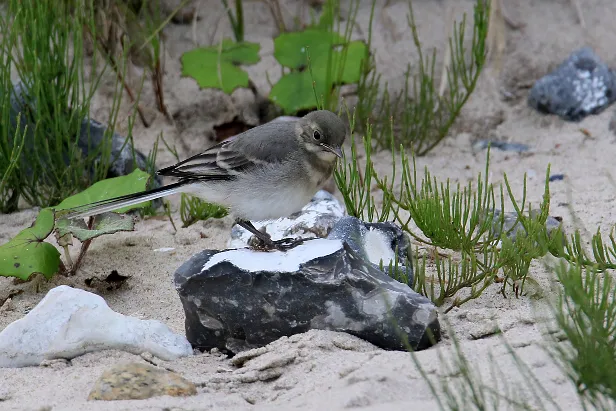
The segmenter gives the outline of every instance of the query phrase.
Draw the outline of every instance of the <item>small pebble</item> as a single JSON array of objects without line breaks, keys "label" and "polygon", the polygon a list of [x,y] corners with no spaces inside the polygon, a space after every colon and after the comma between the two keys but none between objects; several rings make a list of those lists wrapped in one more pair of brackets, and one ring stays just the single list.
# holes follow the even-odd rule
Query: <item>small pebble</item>
[{"label": "small pebble", "polygon": [[58,370],[66,368],[70,366],[71,365],[68,360],[64,359],[53,359],[49,360],[43,360],[40,364],[41,367],[52,368],[50,369]]},{"label": "small pebble", "polygon": [[200,241],[201,239],[200,233],[198,231],[188,230],[179,230],[175,236],[174,235],[174,240],[177,245],[189,245],[194,244]]},{"label": "small pebble", "polygon": [[486,321],[486,322],[479,324],[474,330],[470,332],[471,339],[475,340],[487,338],[495,335],[500,333],[501,331],[497,323],[493,321]]},{"label": "small pebble", "polygon": [[5,312],[14,310],[15,307],[13,301],[10,297],[6,299],[0,308],[0,312]]},{"label": "small pebble", "polygon": [[183,396],[190,396],[198,393],[195,385],[178,374],[159,368],[140,363],[118,364],[106,371],[102,375],[96,382],[88,397],[89,400],[124,400],[145,399],[153,397],[166,395],[178,397]]},{"label": "small pebble", "polygon": [[155,252],[169,252],[175,250],[175,248],[173,247],[164,247],[156,249],[152,250]]},{"label": "small pebble", "polygon": [[484,140],[478,140],[473,143],[472,147],[474,151],[478,151],[489,147],[498,149],[502,151],[511,151],[521,153],[530,151],[530,146],[525,144],[517,143],[512,143],[500,141]]}]

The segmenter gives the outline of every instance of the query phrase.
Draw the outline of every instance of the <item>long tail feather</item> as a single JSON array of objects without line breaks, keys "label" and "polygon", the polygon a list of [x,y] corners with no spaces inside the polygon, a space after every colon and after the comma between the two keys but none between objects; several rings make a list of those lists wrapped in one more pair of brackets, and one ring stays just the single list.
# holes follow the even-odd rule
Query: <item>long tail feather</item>
[{"label": "long tail feather", "polygon": [[66,217],[70,219],[87,217],[96,215],[115,210],[121,208],[141,203],[184,191],[183,187],[186,187],[186,182],[182,181],[153,189],[148,191],[121,196],[84,205],[69,209],[70,213]]}]

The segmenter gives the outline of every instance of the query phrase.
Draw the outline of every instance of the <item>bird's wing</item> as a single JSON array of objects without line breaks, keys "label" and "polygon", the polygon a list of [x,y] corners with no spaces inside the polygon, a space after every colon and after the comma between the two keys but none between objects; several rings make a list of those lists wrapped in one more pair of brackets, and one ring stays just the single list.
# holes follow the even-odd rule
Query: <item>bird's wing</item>
[{"label": "bird's wing", "polygon": [[231,179],[239,173],[244,172],[255,166],[274,163],[283,160],[296,147],[295,130],[295,122],[275,122],[256,127],[213,146],[205,151],[169,167],[160,170],[156,173],[163,176],[171,176],[190,179],[217,179],[224,180]]}]

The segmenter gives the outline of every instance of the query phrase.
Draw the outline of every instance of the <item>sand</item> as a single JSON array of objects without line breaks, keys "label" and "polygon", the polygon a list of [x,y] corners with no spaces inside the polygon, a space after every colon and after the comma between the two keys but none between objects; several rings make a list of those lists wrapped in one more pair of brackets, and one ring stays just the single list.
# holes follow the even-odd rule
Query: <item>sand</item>
[{"label": "sand", "polygon": [[[531,145],[531,156],[492,150],[490,180],[501,183],[506,172],[515,192],[521,195],[524,172],[528,174],[528,200],[536,204],[541,198],[546,167],[551,164],[553,174],[565,173],[565,180],[551,183],[552,215],[563,217],[565,228],[575,227],[568,203],[586,229],[608,231],[614,220],[616,191],[609,181],[616,137],[607,129],[613,108],[576,124],[537,114],[525,104],[531,83],[554,68],[576,48],[589,44],[606,63],[616,68],[616,57],[612,52],[616,37],[613,27],[616,4],[610,0],[578,0],[584,19],[583,27],[571,2],[523,0],[506,5],[507,18],[523,26],[506,28],[507,40],[500,71],[494,63],[485,70],[475,91],[449,137],[435,151],[417,160],[418,167],[427,166],[436,177],[466,183],[485,169],[485,151],[473,152],[470,142],[479,138],[493,138]],[[315,331],[273,342],[257,361],[279,363],[279,379],[253,382],[239,376],[247,372],[259,373],[259,363],[236,369],[227,358],[207,353],[171,362],[153,361],[184,376],[199,385],[199,395],[184,399],[161,397],[142,401],[86,402],[87,395],[95,380],[112,364],[146,359],[121,352],[97,352],[46,367],[0,370],[0,410],[160,410],[164,409],[217,410],[335,410],[350,409],[379,410],[436,409],[437,403],[408,353],[384,351],[354,337],[339,333]],[[226,247],[232,222],[230,217],[175,230],[166,219],[153,218],[138,222],[135,231],[94,240],[81,271],[74,278],[56,277],[51,281],[14,285],[10,279],[0,279],[0,298],[12,290],[23,290],[0,313],[0,329],[25,315],[54,286],[66,284],[101,293],[111,308],[126,315],[161,320],[178,333],[184,333],[184,315],[172,282],[173,272],[188,258],[202,249]],[[553,275],[534,263],[530,275],[543,288],[543,299],[502,297],[499,284],[488,288],[481,297],[440,317],[447,320],[473,365],[489,383],[494,371],[511,387],[521,390],[515,398],[531,400],[499,337],[490,334],[497,326],[518,354],[563,409],[580,409],[574,388],[545,352],[542,319],[550,316],[545,304],[554,293]],[[201,1],[201,19],[192,26],[170,26],[164,31],[168,37],[165,84],[165,97],[171,113],[181,109],[185,119],[174,126],[158,115],[149,129],[137,122],[134,131],[136,147],[147,153],[160,132],[186,156],[212,145],[202,126],[209,120],[203,111],[229,103],[223,98],[207,101],[193,80],[180,77],[179,56],[197,44],[206,45],[231,30],[217,1]],[[403,71],[415,55],[406,21],[407,6],[405,1],[389,1],[386,8],[377,7],[373,38],[378,68],[393,89],[403,86]],[[270,90],[265,73],[275,82],[280,73],[274,62],[272,36],[276,34],[268,10],[259,2],[246,3],[246,32],[249,39],[262,43],[261,62],[247,69],[262,94]],[[414,1],[419,33],[426,47],[444,48],[449,6],[457,14],[471,10],[473,1]],[[447,378],[451,385],[457,382],[456,373],[441,364],[439,357],[453,352],[452,340],[447,335],[439,345],[416,355],[431,379]],[[27,209],[0,217],[0,242],[4,242],[31,223],[38,211]],[[112,291],[96,291],[85,286],[85,278],[108,275],[112,270],[131,277],[122,288]],[[93,116],[104,120],[109,110],[112,78],[108,77],[94,102]],[[354,38],[366,37],[370,1],[362,1]],[[392,163],[388,152],[374,155],[378,169],[386,173]],[[129,100],[124,100],[118,132],[126,132]],[[158,166],[171,165],[173,157],[160,146]],[[289,13],[298,10],[300,0],[284,2]],[[151,91],[144,92],[143,105],[154,107]],[[179,220],[177,197],[172,200],[176,224]],[[173,251],[156,251],[166,247]]]}]

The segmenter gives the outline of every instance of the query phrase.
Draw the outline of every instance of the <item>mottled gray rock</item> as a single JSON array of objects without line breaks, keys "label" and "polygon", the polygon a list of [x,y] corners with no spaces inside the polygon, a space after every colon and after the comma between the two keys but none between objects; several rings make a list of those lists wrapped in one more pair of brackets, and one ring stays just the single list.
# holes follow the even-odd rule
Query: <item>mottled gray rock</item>
[{"label": "mottled gray rock", "polygon": [[[278,240],[289,237],[300,238],[323,238],[327,236],[336,222],[345,215],[345,209],[331,193],[320,189],[313,198],[301,211],[290,216],[274,220],[270,220],[259,222],[253,222],[256,228],[266,231],[271,236],[273,240]],[[228,244],[228,248],[238,248],[247,246],[252,234],[238,225],[233,225],[231,233],[231,237]]]},{"label": "mottled gray rock", "polygon": [[[413,269],[411,263],[411,251],[410,242],[406,234],[396,225],[390,222],[367,223],[355,217],[348,216],[340,219],[335,225],[327,237],[329,239],[338,239],[343,241],[356,253],[366,261],[373,264],[374,268],[378,269],[382,266],[386,273],[400,281],[409,284],[413,284]],[[390,272],[390,264],[394,272]]]},{"label": "mottled gray rock", "polygon": [[529,105],[542,113],[558,115],[565,120],[576,122],[591,114],[597,114],[602,111],[616,99],[616,73],[600,60],[590,47],[584,47],[573,53],[551,73],[538,80],[531,89],[528,100]]},{"label": "mottled gray rock", "polygon": [[[23,83],[18,82],[14,84],[11,96],[11,112],[10,116],[12,129],[10,136],[14,136],[14,131],[17,126],[17,118],[21,111],[20,129],[22,133],[26,126],[28,127],[26,135],[25,149],[32,151],[34,147],[34,125],[29,118],[23,114],[36,109],[36,101],[28,95]],[[128,141],[117,133],[113,133],[111,143],[111,154],[112,162],[107,174],[108,178],[130,174],[134,170],[133,151]],[[100,146],[104,139],[107,126],[93,119],[84,118],[81,123],[81,130],[78,145],[85,157]],[[146,156],[135,149],[134,159],[138,168],[146,170]],[[162,179],[156,175],[153,187],[159,187],[162,183]],[[66,158],[67,164],[72,159]]]},{"label": "mottled gray rock", "polygon": [[110,309],[102,297],[86,291],[62,285],[51,289],[38,305],[24,317],[8,325],[0,334],[0,367],[21,367],[41,364],[44,360],[63,359],[70,359],[89,352],[111,349],[121,350],[136,354],[148,352],[164,360],[171,360],[193,354],[191,346],[184,336],[175,334],[164,324],[155,320],[143,320],[117,313]]},{"label": "mottled gray rock", "polygon": [[441,338],[436,308],[428,299],[413,291],[410,287],[393,279],[356,253],[348,243],[337,239],[311,239],[288,251],[261,252],[245,249],[219,251],[207,250],[198,253],[180,267],[175,274],[175,285],[184,308],[186,333],[188,339],[194,347],[202,350],[216,348],[232,353],[263,346],[281,337],[305,332],[311,329],[331,330],[350,333],[385,349],[405,350],[404,337],[413,349],[425,349]]}]

